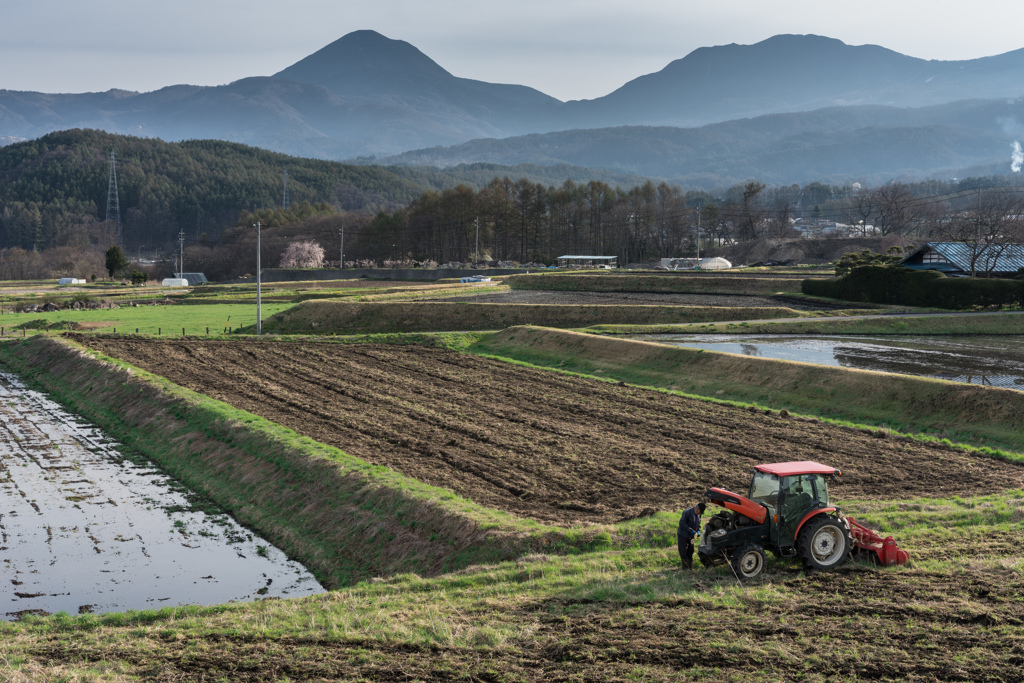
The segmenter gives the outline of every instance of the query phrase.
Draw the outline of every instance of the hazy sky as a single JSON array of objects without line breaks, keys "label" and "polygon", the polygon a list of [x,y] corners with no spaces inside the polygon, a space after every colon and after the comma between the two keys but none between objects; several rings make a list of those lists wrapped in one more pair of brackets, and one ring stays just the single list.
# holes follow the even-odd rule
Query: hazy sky
[{"label": "hazy sky", "polygon": [[248,76],[273,74],[353,30],[370,29],[411,43],[456,76],[528,85],[563,100],[600,97],[639,75],[654,72],[701,46],[756,42],[780,33],[816,33],[857,45],[871,43],[925,59],[969,59],[1024,48],[1023,10],[1019,0],[861,0],[827,4],[818,0],[700,0],[358,0],[179,0],[170,3],[147,0],[5,0],[0,12],[0,89],[64,92],[104,91],[113,87],[144,91],[179,83],[219,85]]}]

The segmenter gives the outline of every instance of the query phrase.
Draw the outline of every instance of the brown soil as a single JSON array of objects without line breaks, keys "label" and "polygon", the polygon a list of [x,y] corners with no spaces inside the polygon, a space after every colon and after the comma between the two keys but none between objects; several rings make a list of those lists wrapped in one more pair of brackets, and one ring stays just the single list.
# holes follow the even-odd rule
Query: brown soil
[{"label": "brown soil", "polygon": [[1024,488],[1024,467],[940,446],[887,437],[883,432],[836,427],[773,413],[717,405],[647,390],[531,369],[449,351],[410,346],[267,342],[174,341],[81,337],[79,342],[355,455],[472,499],[477,503],[550,523],[611,522],[634,517],[646,508],[677,510],[698,500],[709,485],[745,491],[751,465],[770,462],[812,459],[842,468],[844,475],[833,488],[833,498],[894,499],[916,496],[950,497]]}]

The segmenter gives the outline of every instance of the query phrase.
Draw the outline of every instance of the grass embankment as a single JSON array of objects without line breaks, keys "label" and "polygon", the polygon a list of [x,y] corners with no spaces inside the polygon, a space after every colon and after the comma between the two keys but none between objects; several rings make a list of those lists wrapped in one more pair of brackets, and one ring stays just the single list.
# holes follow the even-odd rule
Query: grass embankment
[{"label": "grass embankment", "polygon": [[459,302],[372,303],[356,303],[332,301],[308,301],[267,319],[263,323],[264,332],[287,334],[315,333],[322,334],[341,334],[502,329],[511,326],[528,324],[562,328],[578,328],[601,324],[630,324],[641,325],[791,317],[800,317],[808,314],[781,307],[777,308],[620,305],[579,306],[575,305],[475,303]]},{"label": "grass embankment", "polygon": [[669,326],[605,325],[593,326],[580,330],[594,334],[795,334],[818,335],[897,335],[919,336],[940,335],[1024,335],[1024,314],[1015,313],[983,314],[944,313],[917,317],[877,317],[877,311],[865,309],[850,309],[816,313],[824,318],[844,316],[844,320],[824,320],[820,319],[717,323],[696,323]]},{"label": "grass embankment", "polygon": [[979,447],[1021,453],[1024,428],[1024,392],[916,377],[743,356],[535,327],[517,327],[482,337],[469,350],[526,363],[723,400],[733,401],[859,424],[879,425],[908,433],[919,433]]},{"label": "grass embankment", "polygon": [[[205,335],[207,327],[211,336],[222,334],[227,329],[236,330],[241,327],[254,326],[256,321],[256,309],[254,301],[246,304],[224,304],[182,305],[174,304],[86,310],[63,310],[46,313],[6,313],[0,316],[0,323],[6,335],[28,333],[41,330],[66,330],[134,333],[173,336],[182,334],[182,328],[189,335]],[[261,307],[264,319],[292,307],[292,303],[264,303]]]},{"label": "grass embankment", "polygon": [[625,273],[593,274],[533,273],[508,276],[504,281],[514,290],[579,291],[613,292],[674,293],[687,293],[702,294],[711,293],[756,295],[760,296],[781,293],[801,293],[801,279],[797,277],[751,277],[740,274],[725,275],[687,274],[682,273],[660,274]]},{"label": "grass embankment", "polygon": [[639,681],[926,680],[1016,680],[1024,647],[1024,582],[1021,578],[1024,492],[952,500],[910,500],[892,504],[843,501],[844,509],[876,528],[895,535],[912,556],[912,565],[886,569],[850,566],[833,573],[802,573],[792,561],[771,559],[763,576],[740,587],[727,568],[680,573],[674,549],[596,553],[569,557],[536,556],[429,579],[409,574],[302,599],[73,617],[29,618],[19,623],[0,624],[0,676],[12,681],[157,679],[162,680],[635,680]]},{"label": "grass embankment", "polygon": [[[791,334],[824,335],[1017,335],[1024,334],[1024,313],[986,314],[955,314],[947,313],[917,317],[852,318],[841,320],[815,320],[694,324],[684,327],[649,326],[596,326],[585,330],[589,332],[616,334],[655,334],[659,333],[714,334]],[[861,310],[828,312],[824,315],[870,315],[873,311]]]}]

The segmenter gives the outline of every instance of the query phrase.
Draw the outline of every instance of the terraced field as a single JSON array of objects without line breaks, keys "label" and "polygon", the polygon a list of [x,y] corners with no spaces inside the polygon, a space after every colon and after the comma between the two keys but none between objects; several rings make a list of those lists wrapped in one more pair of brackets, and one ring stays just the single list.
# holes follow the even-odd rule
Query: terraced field
[{"label": "terraced field", "polygon": [[619,521],[661,510],[676,510],[697,500],[711,484],[743,490],[752,464],[790,460],[819,460],[845,471],[833,494],[836,499],[895,500],[915,496],[941,497],[980,495],[1024,488],[1024,466],[889,435],[883,431],[845,428],[772,412],[718,405],[639,388],[526,368],[454,352],[413,346],[143,339],[79,336],[78,342],[268,419],[375,464],[385,465],[406,475],[451,490],[478,503],[542,521],[563,524]]}]

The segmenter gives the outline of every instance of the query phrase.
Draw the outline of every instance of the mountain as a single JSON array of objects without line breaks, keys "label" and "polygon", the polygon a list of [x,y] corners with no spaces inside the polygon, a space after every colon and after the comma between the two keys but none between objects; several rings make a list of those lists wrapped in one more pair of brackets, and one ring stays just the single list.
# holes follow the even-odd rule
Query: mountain
[{"label": "mountain", "polygon": [[809,112],[774,114],[693,128],[634,126],[565,131],[500,139],[481,139],[455,146],[413,151],[380,160],[390,164],[442,166],[478,161],[500,164],[568,164],[609,168],[706,188],[735,184],[753,178],[776,184],[820,182],[884,182],[895,177],[950,177],[969,166],[997,164],[1007,173],[1013,136],[1024,136],[1024,128],[1015,122],[1024,121],[1024,101],[976,100],[910,109],[874,106],[836,107]]},{"label": "mountain", "polygon": [[373,31],[356,31],[270,77],[251,77],[218,87],[178,85],[147,93],[112,90],[105,93],[55,94],[0,91],[0,136],[34,138],[59,129],[86,128],[172,140],[197,139],[224,139],[300,156],[329,159],[392,153],[430,145],[456,143],[475,138],[531,132],[533,120],[562,104],[557,100],[525,86],[492,84],[454,77],[407,42],[388,39]]},{"label": "mountain", "polygon": [[919,107],[961,100],[1024,96],[1024,49],[992,57],[962,61],[931,61],[914,58],[874,45],[851,46],[835,39],[812,35],[779,35],[752,45],[733,45],[699,48],[656,73],[641,76],[600,99],[567,102],[561,118],[584,128],[617,125],[659,125],[692,126],[771,113],[797,112],[830,107],[874,104],[901,107]]},{"label": "mountain", "polygon": [[[923,108],[971,98],[1008,100],[1024,95],[1024,50],[974,60],[942,62],[917,59],[874,45],[852,46],[831,38],[809,35],[779,35],[753,45],[727,45],[697,49],[658,72],[639,77],[603,97],[564,103],[525,86],[488,83],[454,76],[410,44],[369,31],[355,31],[271,76],[255,76],[217,87],[177,85],[146,93],[113,90],[103,93],[64,94],[0,91],[0,142],[35,138],[57,130],[88,128],[164,140],[221,139],[300,156],[332,160],[396,155],[409,150],[560,131],[577,142],[563,151],[542,154],[523,146],[516,161],[550,163],[584,150],[604,167],[625,169],[656,168],[659,176],[686,177],[693,165],[719,165],[723,173],[772,177],[789,183],[791,170],[831,169],[813,157],[814,149],[882,152],[877,163],[861,152],[862,162],[834,172],[880,174],[939,165],[960,158],[976,160],[1012,140],[991,121],[959,123],[900,116],[893,108]],[[662,147],[661,138],[631,133],[616,148],[606,128],[621,126],[689,127],[703,132],[665,132],[663,140],[680,140],[685,153]],[[474,143],[435,155],[442,164],[454,153],[464,162],[488,161],[505,143]],[[825,113],[785,120],[789,143],[760,135],[784,135],[743,120],[774,114],[790,114],[823,109]],[[882,163],[895,139],[919,139],[919,156]],[[891,126],[933,128],[916,132],[851,135],[854,130]],[[796,150],[804,150],[814,164],[796,163]],[[859,128],[828,129],[842,120],[854,121]],[[726,121],[736,122],[721,129],[696,128]],[[934,152],[927,152],[929,141],[944,140]],[[598,129],[586,142],[580,130]],[[633,147],[642,137],[651,147]],[[872,139],[877,147],[857,148]],[[765,149],[763,158],[750,152]]]}]

